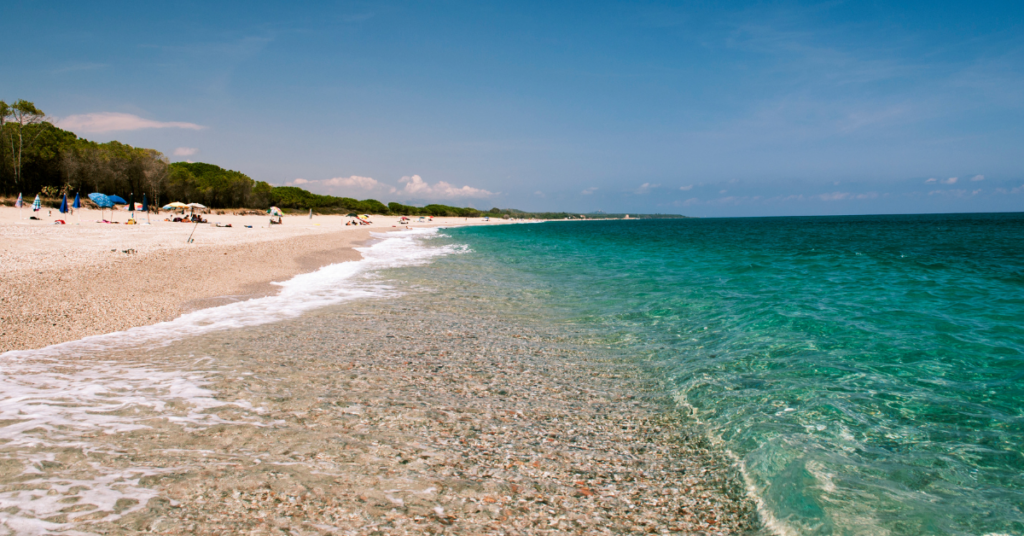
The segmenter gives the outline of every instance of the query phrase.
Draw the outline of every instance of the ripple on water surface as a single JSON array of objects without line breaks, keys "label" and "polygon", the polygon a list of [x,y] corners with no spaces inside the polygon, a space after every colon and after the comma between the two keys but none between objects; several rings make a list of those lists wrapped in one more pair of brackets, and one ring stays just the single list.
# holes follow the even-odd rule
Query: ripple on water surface
[{"label": "ripple on water surface", "polygon": [[488,262],[508,285],[547,290],[542,294],[514,293],[539,315],[592,328],[599,343],[618,349],[625,358],[642,360],[718,442],[742,461],[753,495],[761,501],[763,518],[778,531],[812,534],[1024,534],[1024,386],[1024,240],[1024,214],[985,214],[572,223],[515,228],[453,230],[453,237],[468,241],[477,255],[446,259],[435,266]]}]

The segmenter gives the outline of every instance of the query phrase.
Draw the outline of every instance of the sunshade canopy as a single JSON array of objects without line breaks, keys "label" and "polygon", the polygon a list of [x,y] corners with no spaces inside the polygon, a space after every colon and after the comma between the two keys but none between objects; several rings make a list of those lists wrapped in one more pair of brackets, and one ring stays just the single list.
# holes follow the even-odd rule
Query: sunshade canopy
[{"label": "sunshade canopy", "polygon": [[199,203],[190,203],[184,206],[186,206],[192,208],[199,208],[203,209],[207,208],[207,207]]},{"label": "sunshade canopy", "polygon": [[87,196],[101,208],[109,208],[114,206],[114,201],[108,196],[104,194],[100,193],[92,193]]},{"label": "sunshade canopy", "polygon": [[121,205],[127,204],[127,201],[120,197],[115,195],[110,195],[108,197],[113,204],[123,204]]}]

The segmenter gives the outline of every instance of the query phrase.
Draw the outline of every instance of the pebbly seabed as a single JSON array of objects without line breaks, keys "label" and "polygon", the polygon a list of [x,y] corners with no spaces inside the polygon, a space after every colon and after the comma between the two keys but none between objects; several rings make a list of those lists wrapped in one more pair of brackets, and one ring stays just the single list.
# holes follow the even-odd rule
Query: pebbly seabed
[{"label": "pebbly seabed", "polygon": [[[755,529],[756,517],[729,465],[698,436],[690,437],[668,404],[637,370],[585,351],[571,333],[556,333],[473,308],[430,305],[437,297],[425,292],[395,301],[372,300],[324,309],[295,320],[201,336],[174,347],[106,356],[112,373],[129,383],[132,370],[150,375],[149,389],[125,384],[109,388],[110,407],[96,408],[110,420],[76,439],[54,430],[34,432],[52,445],[3,445],[4,468],[34,457],[34,471],[5,471],[0,486],[1,522],[14,529],[74,530],[112,534],[144,531],[203,534],[304,532],[369,534],[590,533],[736,533]],[[67,375],[97,375],[103,365],[84,359],[67,366]],[[55,498],[34,504],[26,495]],[[115,400],[119,394],[140,400]]]}]

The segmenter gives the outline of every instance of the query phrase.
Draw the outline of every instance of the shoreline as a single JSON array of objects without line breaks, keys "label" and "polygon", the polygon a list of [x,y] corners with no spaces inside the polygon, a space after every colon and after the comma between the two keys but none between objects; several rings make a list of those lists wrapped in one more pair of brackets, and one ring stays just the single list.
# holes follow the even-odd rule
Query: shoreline
[{"label": "shoreline", "polygon": [[[356,248],[370,239],[370,232],[402,231],[397,217],[373,216],[373,226],[345,226],[343,216],[286,217],[284,226],[268,226],[266,216],[206,215],[210,224],[197,226],[163,221],[161,217],[151,215],[151,225],[126,226],[95,223],[100,211],[82,210],[82,214],[68,217],[69,225],[54,225],[52,221],[26,221],[13,207],[0,207],[0,263],[4,268],[0,278],[0,352],[33,349],[162,322],[199,309],[275,294],[279,289],[272,284],[332,264],[362,259]],[[414,223],[409,228],[506,223],[500,220],[487,222],[437,217],[434,222]],[[232,228],[217,228],[213,222],[232,223]],[[186,241],[194,230],[193,243]]]},{"label": "shoreline", "polygon": [[[493,304],[469,299],[477,290],[438,281],[428,287],[413,283],[398,300],[359,300],[320,308],[291,319],[196,335],[183,345],[125,346],[66,359],[38,354],[16,360],[5,373],[6,414],[12,418],[0,456],[8,469],[0,483],[0,525],[118,533],[150,531],[175,534],[271,533],[295,529],[308,533],[670,533],[732,534],[756,530],[757,516],[727,461],[685,423],[685,417],[642,370],[591,344],[587,333],[503,313]],[[169,261],[146,257],[159,251],[124,257],[139,263],[182,262],[207,254],[244,263],[231,248],[251,249],[255,258],[291,246],[290,266],[310,267],[352,249],[338,246],[329,233],[249,244],[197,248]],[[344,237],[355,243],[362,234],[350,233]]]}]

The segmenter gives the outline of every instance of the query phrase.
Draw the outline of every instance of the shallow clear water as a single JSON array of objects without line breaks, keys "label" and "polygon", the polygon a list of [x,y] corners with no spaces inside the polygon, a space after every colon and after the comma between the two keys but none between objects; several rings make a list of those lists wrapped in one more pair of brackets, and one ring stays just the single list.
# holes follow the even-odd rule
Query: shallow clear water
[{"label": "shallow clear water", "polygon": [[464,287],[512,314],[586,327],[595,344],[644,363],[717,443],[737,457],[768,528],[783,534],[1024,534],[1024,214],[987,214],[554,223],[445,230],[452,243],[469,244],[471,253],[445,257],[404,275]]},{"label": "shallow clear water", "polygon": [[[545,223],[389,234],[363,250],[365,261],[328,267],[284,283],[281,295],[199,311],[166,323],[33,351],[3,354],[0,372],[4,419],[25,423],[8,427],[0,459],[21,467],[39,489],[71,485],[66,471],[43,467],[70,447],[96,451],[95,430],[131,430],[159,414],[186,428],[217,424],[214,413],[228,407],[259,414],[242,399],[226,399],[210,388],[215,374],[202,368],[223,358],[229,341],[265,332],[305,340],[312,337],[310,316],[343,309],[354,300],[416,296],[425,309],[431,299],[559,327],[597,352],[642,364],[723,450],[736,458],[769,531],[796,534],[1024,534],[1024,243],[1024,214],[1002,214]],[[98,511],[125,499],[141,506],[153,493],[138,482],[146,467],[122,475],[120,465],[95,464],[77,476]],[[49,526],[39,520],[62,507],[42,495],[0,487],[0,506],[22,510],[0,513],[3,525],[65,530],[62,522]],[[103,363],[122,351],[141,362],[117,370]],[[175,348],[202,353],[172,359]]]}]

